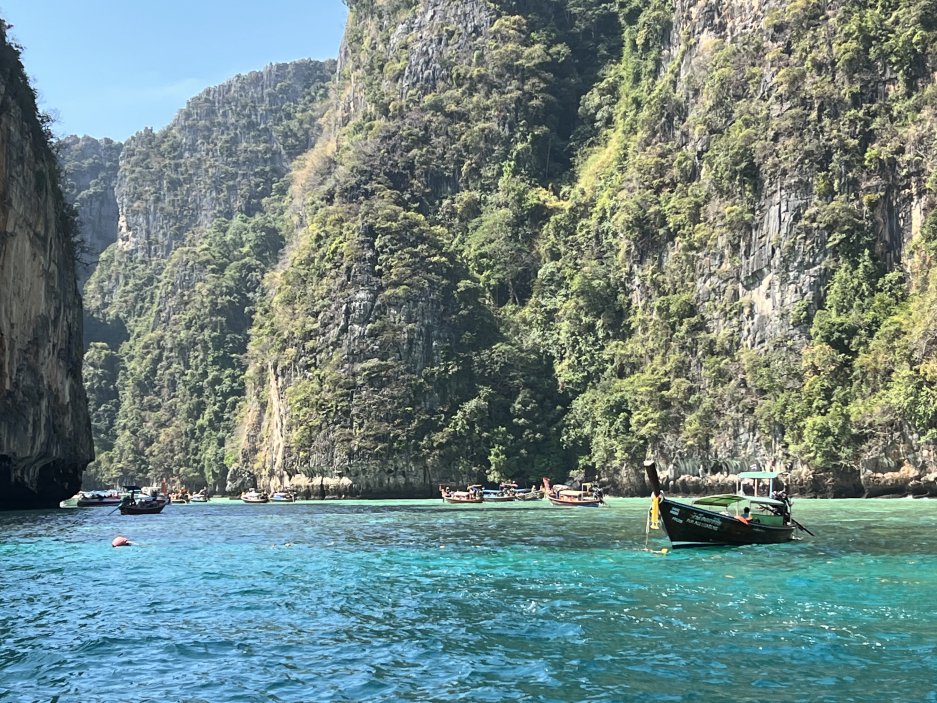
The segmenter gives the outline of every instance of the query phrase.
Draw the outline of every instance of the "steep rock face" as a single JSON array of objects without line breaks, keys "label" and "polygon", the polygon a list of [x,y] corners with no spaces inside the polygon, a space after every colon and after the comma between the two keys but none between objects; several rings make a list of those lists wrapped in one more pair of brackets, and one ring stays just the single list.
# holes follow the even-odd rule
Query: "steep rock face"
[{"label": "steep rock face", "polygon": [[50,507],[77,492],[84,468],[92,458],[91,434],[81,375],[81,302],[77,291],[72,237],[76,230],[60,190],[57,166],[16,50],[7,42],[5,25],[0,22],[0,508]]},{"label": "steep rock face", "polygon": [[78,278],[80,289],[96,267],[99,255],[117,239],[118,208],[115,190],[122,144],[106,138],[100,140],[87,136],[69,136],[57,142],[56,146],[65,180],[64,189],[67,200],[78,210],[81,245],[79,256]]},{"label": "steep rock face", "polygon": [[[246,478],[272,487],[289,483],[302,490],[325,491],[334,495],[405,496],[431,495],[433,479],[420,445],[429,457],[433,452],[421,412],[444,413],[453,395],[471,386],[464,356],[478,350],[486,314],[470,292],[457,289],[461,273],[441,245],[441,233],[420,217],[387,203],[371,203],[347,214],[335,208],[321,214],[332,228],[339,222],[350,238],[345,251],[323,261],[317,248],[305,248],[292,257],[292,270],[285,271],[273,319],[276,331],[262,365],[254,370],[267,386],[259,399],[251,388],[241,465],[249,471]],[[301,339],[314,340],[300,357],[295,353]],[[403,265],[396,256],[409,249],[411,259]],[[439,373],[450,364],[455,372]],[[297,330],[297,320],[309,321],[301,328]]]},{"label": "steep rock face", "polygon": [[[925,0],[673,1],[578,2],[363,0],[353,2],[335,83],[321,129],[309,95],[277,106],[278,78],[241,79],[193,101],[169,129],[139,134],[125,147],[118,181],[120,242],[105,253],[88,295],[101,323],[130,339],[116,360],[112,349],[95,348],[96,378],[120,376],[119,410],[110,393],[93,393],[108,410],[94,415],[114,444],[106,463],[141,474],[198,476],[227,487],[294,485],[320,495],[430,495],[438,483],[597,476],[622,494],[646,492],[640,461],[652,454],[684,491],[709,490],[751,464],[789,469],[793,492],[835,496],[932,491],[937,437],[937,303],[935,187],[937,16]],[[293,172],[289,200],[261,203],[292,157],[306,151]],[[236,447],[226,444],[235,404],[246,383],[247,399]],[[266,299],[257,292],[284,239],[289,243],[281,266],[269,276]],[[247,325],[251,325],[250,370],[240,375]]]},{"label": "steep rock face", "polygon": [[238,76],[219,86],[209,88],[190,100],[168,127],[157,133],[148,128],[130,138],[123,147],[116,187],[119,206],[117,259],[164,261],[192,230],[204,230],[216,219],[257,212],[276,181],[286,175],[291,160],[315,141],[314,118],[303,118],[305,130],[286,126],[297,110],[308,109],[310,86],[318,86],[332,78],[332,63],[299,61],[286,64],[271,64],[262,70]]},{"label": "steep rock face", "polygon": [[269,66],[208,89],[189,101],[167,128],[157,132],[147,129],[130,138],[122,148],[116,182],[116,242],[105,250],[84,294],[89,311],[89,383],[98,459],[90,470],[90,481],[175,479],[193,485],[224,486],[224,448],[242,389],[241,355],[246,351],[246,336],[264,272],[274,264],[282,242],[280,196],[273,190],[288,172],[292,159],[316,142],[322,105],[335,62],[301,61]]},{"label": "steep rock face", "polygon": [[[289,481],[300,487],[346,495],[433,495],[438,483],[519,477],[526,482],[552,464],[566,465],[553,427],[563,406],[541,354],[505,334],[462,253],[471,236],[480,269],[499,261],[498,241],[487,247],[482,231],[497,228],[497,217],[527,222],[541,218],[549,194],[537,188],[538,179],[556,169],[561,140],[551,112],[566,57],[554,30],[541,45],[536,30],[552,23],[551,11],[524,17],[510,2],[503,7],[480,1],[458,2],[352,2],[332,108],[325,129],[330,138],[306,156],[294,180],[293,199],[302,206],[295,248],[272,284],[269,314],[254,330],[247,416],[241,431],[240,476],[273,486]],[[517,300],[529,294],[528,245],[504,231],[503,253],[519,260],[517,278],[492,276],[492,297]],[[534,193],[525,201],[517,191],[529,185]]]},{"label": "steep rock face", "polygon": [[[580,385],[574,412],[589,433],[578,435],[623,492],[645,492],[639,462],[647,452],[672,465],[678,477],[754,464],[791,469],[796,491],[833,496],[872,495],[933,472],[934,407],[929,369],[930,354],[915,341],[931,334],[914,331],[913,317],[930,330],[932,322],[918,312],[931,297],[929,245],[921,237],[934,206],[929,179],[935,164],[933,112],[934,13],[925,3],[756,3],[687,1],[624,8],[625,44],[622,60],[584,101],[583,117],[599,130],[581,168],[571,208],[601,236],[598,255],[567,225],[559,222],[557,247],[565,260],[542,267],[537,307],[547,313],[568,296],[586,302],[571,287],[570,260],[587,270],[595,282],[628,296],[618,309],[623,325],[584,330],[605,353],[592,364],[561,338],[585,327],[580,319],[546,314],[542,323],[564,381]],[[607,311],[616,299],[588,302]]]}]

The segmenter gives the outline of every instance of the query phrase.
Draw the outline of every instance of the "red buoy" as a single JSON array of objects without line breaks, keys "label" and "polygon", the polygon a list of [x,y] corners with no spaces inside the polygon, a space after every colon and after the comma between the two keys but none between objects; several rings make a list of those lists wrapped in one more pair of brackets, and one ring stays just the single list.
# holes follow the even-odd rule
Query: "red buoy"
[{"label": "red buoy", "polygon": [[112,543],[112,547],[133,546],[129,539],[123,536],[118,536],[113,539]]}]

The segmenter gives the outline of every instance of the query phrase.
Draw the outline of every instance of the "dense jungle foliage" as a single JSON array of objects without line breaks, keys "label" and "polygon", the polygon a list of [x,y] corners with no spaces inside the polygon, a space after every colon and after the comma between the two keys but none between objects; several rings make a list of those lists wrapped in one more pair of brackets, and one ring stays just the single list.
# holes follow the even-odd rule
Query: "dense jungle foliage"
[{"label": "dense jungle foliage", "polygon": [[[648,451],[705,465],[720,456],[802,463],[823,474],[847,473],[857,485],[863,461],[881,469],[880,457],[925,452],[934,439],[933,351],[926,342],[935,332],[926,301],[931,298],[928,229],[933,214],[915,226],[915,213],[933,213],[936,7],[931,2],[816,2],[805,0],[771,8],[755,26],[732,37],[684,35],[677,39],[668,2],[632,3],[622,16],[625,35],[623,57],[582,102],[583,127],[596,135],[580,157],[566,212],[548,223],[544,237],[554,254],[542,265],[534,310],[545,345],[553,353],[560,383],[576,390],[567,431],[590,443],[589,462],[598,466],[638,460]],[[782,323],[764,331],[750,328],[762,279],[771,275],[799,297],[768,302]],[[771,227],[772,209],[792,211],[789,228]],[[751,265],[758,256],[767,257],[771,266]],[[740,433],[755,441],[740,447]]]},{"label": "dense jungle foliage", "polygon": [[[88,346],[84,377],[90,400],[97,455],[85,484],[175,478],[194,486],[223,482],[227,471],[224,454],[236,420],[236,409],[243,396],[244,353],[262,278],[277,260],[285,226],[286,177],[291,160],[315,143],[317,126],[335,62],[303,62],[273,67],[238,78],[193,98],[170,126],[161,131],[143,130],[123,146],[117,182],[123,224],[119,242],[106,250],[85,290]],[[90,198],[88,188],[78,198]]]},{"label": "dense jungle foliage", "polygon": [[[937,432],[933,257],[935,247],[937,8],[928,0],[808,0],[731,8],[704,0],[679,7],[663,0],[467,0],[457,3],[357,0],[350,4],[344,52],[322,119],[286,119],[298,153],[313,143],[303,135],[322,128],[315,145],[294,164],[290,195],[195,229],[185,248],[148,247],[166,265],[123,261],[120,272],[135,285],[103,287],[133,329],[120,357],[92,348],[94,374],[117,380],[118,396],[97,391],[103,433],[107,471],[177,472],[191,481],[219,482],[234,465],[269,481],[293,474],[347,476],[374,493],[427,493],[436,482],[604,476],[622,490],[644,490],[634,467],[649,453],[689,471],[762,461],[811,468],[817,478],[803,490],[832,494],[862,493],[862,469],[893,470],[906,460],[928,467]],[[139,150],[168,162],[183,153],[168,140]],[[173,169],[179,184],[198,184],[200,168]],[[211,187],[222,190],[229,174],[220,152]],[[138,187],[135,208],[158,207],[159,199]],[[243,396],[238,437],[231,441],[235,407]]]}]

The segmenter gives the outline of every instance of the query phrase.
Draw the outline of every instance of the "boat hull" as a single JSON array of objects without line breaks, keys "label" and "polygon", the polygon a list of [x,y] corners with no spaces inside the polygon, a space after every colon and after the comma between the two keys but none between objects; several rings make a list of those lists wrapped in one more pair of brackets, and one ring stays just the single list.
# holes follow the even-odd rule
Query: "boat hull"
[{"label": "boat hull", "polygon": [[115,507],[121,504],[121,498],[105,498],[100,500],[92,499],[78,499],[76,502],[76,506],[80,508],[97,507]]},{"label": "boat hull", "polygon": [[592,500],[568,500],[558,499],[548,495],[548,497],[552,505],[559,507],[599,507],[603,505],[602,501],[598,499]]},{"label": "boat hull", "polygon": [[110,490],[108,491],[80,491],[75,498],[75,505],[82,508],[89,507],[116,507],[122,503],[123,497],[117,490]]},{"label": "boat hull", "polygon": [[140,504],[120,505],[119,510],[122,515],[133,515],[156,514],[160,513],[167,504],[161,501],[154,505]]},{"label": "boat hull", "polygon": [[790,541],[794,538],[794,527],[790,525],[780,526],[763,525],[756,522],[747,523],[733,516],[662,498],[660,502],[660,515],[665,530],[674,548],[680,548],[710,546],[737,546],[753,544],[775,544]]}]

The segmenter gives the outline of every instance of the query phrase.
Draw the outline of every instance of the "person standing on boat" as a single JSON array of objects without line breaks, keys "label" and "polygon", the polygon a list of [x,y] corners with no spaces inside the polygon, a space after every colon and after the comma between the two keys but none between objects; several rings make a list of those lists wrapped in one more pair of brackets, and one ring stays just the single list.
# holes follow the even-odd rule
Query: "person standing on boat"
[{"label": "person standing on boat", "polygon": [[791,517],[791,502],[782,483],[782,486],[780,490],[774,492],[773,498],[781,502],[780,512],[782,519],[785,524],[789,524]]}]

